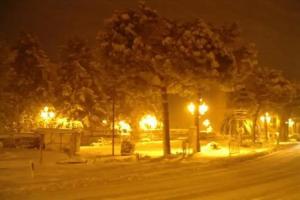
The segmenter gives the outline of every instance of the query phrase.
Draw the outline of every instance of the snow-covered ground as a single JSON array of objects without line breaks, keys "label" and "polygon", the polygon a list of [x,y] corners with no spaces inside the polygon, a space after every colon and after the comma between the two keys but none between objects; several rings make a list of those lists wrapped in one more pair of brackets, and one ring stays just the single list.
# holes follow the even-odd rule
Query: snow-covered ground
[{"label": "snow-covered ground", "polygon": [[[215,142],[203,141],[201,143],[201,153],[196,156],[207,157],[207,158],[212,157],[228,157],[230,153],[229,150],[227,141],[218,141],[216,144],[218,145],[217,149],[212,149],[210,145]],[[135,153],[144,156],[155,157],[159,157],[163,156],[163,145],[162,141],[152,141],[150,142],[140,142],[136,143],[135,148]],[[88,146],[82,146],[80,149],[80,154],[84,156],[104,156],[111,155],[112,151],[111,144],[104,144],[106,145]],[[263,147],[261,148],[238,148],[240,150],[230,155],[233,156],[237,156],[237,155],[253,153],[265,151],[269,149],[269,147]],[[182,140],[171,140],[171,146],[172,154],[182,154],[183,149],[182,148]],[[115,155],[120,155],[120,145],[116,143],[115,148]],[[192,154],[192,147],[186,149],[186,154]]]},{"label": "snow-covered ground", "polygon": [[[232,200],[255,199],[300,199],[300,145],[250,160],[240,162],[239,160],[229,159],[214,160],[203,164],[200,159],[181,159],[180,157],[171,159],[143,159],[139,161],[127,160],[113,160],[89,159],[86,164],[56,164],[56,161],[67,159],[66,155],[52,152],[45,152],[43,165],[38,164],[40,152],[32,150],[3,150],[0,154],[0,199],[125,199],[228,199]],[[31,168],[31,162],[35,163],[34,177],[32,177]]]}]

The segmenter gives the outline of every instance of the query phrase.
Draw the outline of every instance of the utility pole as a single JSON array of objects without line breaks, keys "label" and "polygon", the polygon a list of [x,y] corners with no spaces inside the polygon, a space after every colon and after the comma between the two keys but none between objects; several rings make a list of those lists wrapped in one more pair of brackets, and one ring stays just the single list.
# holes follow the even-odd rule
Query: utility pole
[{"label": "utility pole", "polygon": [[196,134],[195,153],[200,152],[201,152],[200,139],[200,124],[199,120],[200,116],[199,111],[200,102],[199,101],[201,100],[197,99],[197,102],[196,100],[195,105],[194,119]]},{"label": "utility pole", "polygon": [[113,94],[112,101],[112,156],[116,155],[115,154],[114,149],[115,151],[115,94]]}]

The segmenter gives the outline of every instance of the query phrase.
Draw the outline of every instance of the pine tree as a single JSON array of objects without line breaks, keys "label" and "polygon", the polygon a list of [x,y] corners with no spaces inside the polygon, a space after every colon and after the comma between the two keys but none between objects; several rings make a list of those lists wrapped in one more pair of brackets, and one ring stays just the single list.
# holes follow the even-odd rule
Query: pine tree
[{"label": "pine tree", "polygon": [[61,49],[61,58],[57,70],[57,81],[55,89],[56,97],[55,107],[59,110],[61,114],[68,117],[73,120],[81,120],[85,127],[89,127],[99,125],[100,118],[104,113],[101,103],[101,87],[98,86],[94,75],[97,70],[93,54],[90,48],[89,48],[84,40],[75,37],[69,40]]},{"label": "pine tree", "polygon": [[12,55],[8,63],[9,67],[8,82],[9,83],[4,90],[9,94],[10,98],[9,98],[15,105],[15,122],[19,124],[21,114],[27,112],[28,115],[36,115],[42,105],[48,103],[49,92],[50,82],[48,74],[51,71],[48,58],[45,53],[40,47],[39,43],[35,37],[30,34],[26,33],[21,33],[19,38],[16,44],[12,49]]}]

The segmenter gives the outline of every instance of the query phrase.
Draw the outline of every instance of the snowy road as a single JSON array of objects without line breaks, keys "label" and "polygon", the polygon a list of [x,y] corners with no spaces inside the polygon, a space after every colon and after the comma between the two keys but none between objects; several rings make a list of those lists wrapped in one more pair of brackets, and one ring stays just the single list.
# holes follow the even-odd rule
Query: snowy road
[{"label": "snowy road", "polygon": [[60,166],[54,165],[44,166],[36,170],[35,178],[31,178],[26,172],[26,166],[15,166],[12,160],[10,168],[7,162],[0,161],[0,199],[99,199],[103,200],[114,199],[118,200],[129,199],[143,200],[150,199],[199,199],[242,200],[246,199],[261,200],[269,199],[276,200],[284,199],[289,200],[300,200],[300,145],[274,153],[269,155],[246,161],[240,162],[225,161],[206,164],[202,164],[198,162],[168,161],[124,162],[117,162],[109,163],[101,162],[93,164],[84,165]]}]

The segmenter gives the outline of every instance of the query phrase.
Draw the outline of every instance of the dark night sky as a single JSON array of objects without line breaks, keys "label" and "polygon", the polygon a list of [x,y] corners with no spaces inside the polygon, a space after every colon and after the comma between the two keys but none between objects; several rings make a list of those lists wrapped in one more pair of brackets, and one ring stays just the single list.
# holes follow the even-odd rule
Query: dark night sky
[{"label": "dark night sky", "polygon": [[[272,66],[283,69],[291,78],[297,79],[300,75],[300,60],[297,59],[300,51],[300,0],[148,0],[149,5],[159,10],[162,15],[176,19],[184,20],[199,17],[203,18],[208,21],[219,24],[236,21],[240,24],[244,32],[244,36],[250,41],[255,42],[260,52],[260,65]],[[15,38],[20,30],[25,30],[37,34],[43,46],[54,59],[56,57],[58,47],[70,36],[78,35],[87,38],[91,44],[95,41],[96,34],[103,24],[103,20],[111,14],[114,9],[121,9],[125,7],[133,7],[137,5],[137,0],[0,0],[0,36],[10,41]]]},{"label": "dark night sky", "polygon": [[[297,80],[300,76],[300,60],[297,59],[300,51],[300,0],[147,0],[148,4],[159,11],[163,15],[174,19],[185,20],[200,17],[210,22],[219,24],[237,21],[242,27],[244,36],[248,41],[255,42],[260,53],[259,60],[261,65],[276,67],[282,69],[289,77]],[[128,7],[135,7],[137,4],[137,0],[0,0],[0,38],[3,37],[11,42],[15,39],[19,31],[23,30],[35,33],[39,38],[43,47],[48,53],[52,59],[56,59],[59,47],[69,37],[76,35],[86,38],[93,45],[95,41],[96,34],[103,24],[103,20],[110,15],[114,9],[120,9]],[[171,126],[186,126],[192,119],[189,113],[184,110],[186,99],[178,103],[178,99],[174,102],[171,98]],[[222,108],[215,105],[222,105],[215,102],[213,108],[222,114]],[[183,116],[180,123],[176,121],[178,115]],[[213,99],[223,99],[218,97]]]}]

